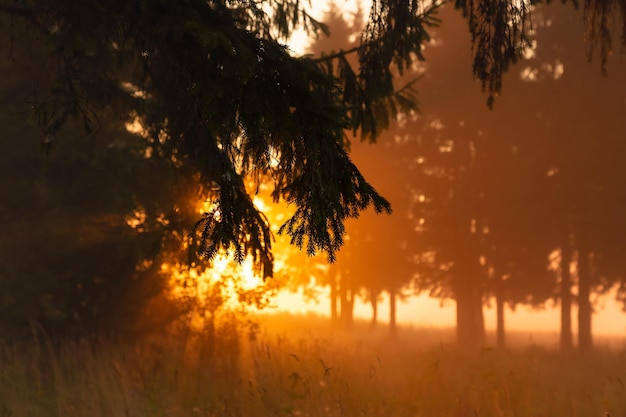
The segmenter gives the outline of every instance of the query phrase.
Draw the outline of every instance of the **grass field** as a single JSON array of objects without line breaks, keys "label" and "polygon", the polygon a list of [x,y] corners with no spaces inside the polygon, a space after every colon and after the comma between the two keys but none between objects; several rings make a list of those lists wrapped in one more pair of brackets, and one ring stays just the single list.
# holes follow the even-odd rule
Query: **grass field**
[{"label": "grass field", "polygon": [[466,352],[452,346],[452,332],[433,329],[402,329],[397,339],[389,339],[384,328],[369,333],[365,324],[348,333],[332,331],[324,320],[302,317],[287,319],[263,319],[254,339],[227,326],[218,331],[216,343],[209,343],[205,338],[182,335],[133,346],[76,343],[53,348],[41,335],[28,345],[2,347],[0,354],[0,417],[43,416],[127,417],[142,416],[419,416],[427,417],[502,416],[524,416],[602,417],[608,412],[613,417],[626,416],[626,350],[601,348],[589,356],[563,355],[550,348],[520,344],[502,352],[488,348]]}]

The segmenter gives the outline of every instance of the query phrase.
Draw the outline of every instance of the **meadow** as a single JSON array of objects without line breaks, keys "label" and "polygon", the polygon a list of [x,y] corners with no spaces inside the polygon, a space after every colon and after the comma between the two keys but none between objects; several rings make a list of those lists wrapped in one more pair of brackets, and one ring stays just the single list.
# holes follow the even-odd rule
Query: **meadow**
[{"label": "meadow", "polygon": [[475,350],[454,348],[451,331],[432,329],[401,329],[396,339],[390,339],[384,326],[370,332],[366,324],[359,324],[350,333],[332,330],[324,320],[307,317],[283,317],[282,321],[265,317],[251,327],[221,326],[212,340],[188,332],[134,344],[77,342],[53,346],[41,332],[34,331],[32,343],[17,345],[3,345],[0,350],[0,417],[43,416],[91,417],[216,416],[386,416],[439,417],[492,416],[538,417],[559,416],[601,417],[608,413],[613,417],[626,415],[626,350],[618,344],[611,349],[602,347],[590,355],[562,354],[550,347],[520,341],[510,348],[501,351],[487,347]]}]

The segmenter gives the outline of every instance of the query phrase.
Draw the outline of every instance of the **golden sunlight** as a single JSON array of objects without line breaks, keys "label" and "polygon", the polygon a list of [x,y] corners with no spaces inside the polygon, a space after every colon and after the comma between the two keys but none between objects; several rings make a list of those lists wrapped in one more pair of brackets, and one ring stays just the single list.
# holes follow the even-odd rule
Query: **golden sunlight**
[{"label": "golden sunlight", "polygon": [[[297,312],[301,310],[304,301],[296,297],[283,295],[289,293],[286,288],[288,283],[291,289],[320,285],[320,280],[315,278],[324,272],[324,260],[310,257],[290,244],[289,237],[278,235],[278,228],[290,214],[291,209],[284,202],[276,203],[272,201],[269,184],[261,183],[256,194],[252,198],[254,206],[267,216],[273,233],[274,275],[272,279],[263,280],[253,264],[252,259],[248,256],[240,265],[233,259],[232,255],[222,251],[207,265],[188,265],[166,262],[161,265],[161,272],[169,277],[172,297],[184,305],[194,305],[194,325],[202,326],[203,320],[210,318],[222,309],[255,312],[272,307],[272,312],[277,310]],[[208,199],[196,203],[195,210],[198,214],[215,212],[218,206],[212,201]],[[276,299],[278,293],[283,294]]]},{"label": "golden sunlight", "polygon": [[[203,310],[212,313],[222,306],[268,312],[286,312],[294,314],[306,314],[311,313],[326,317],[330,316],[330,293],[325,278],[329,267],[323,258],[308,258],[306,254],[291,245],[288,238],[277,234],[277,228],[290,216],[290,207],[283,203],[274,203],[270,196],[269,184],[261,183],[254,195],[255,184],[249,185],[254,205],[266,215],[271,224],[275,239],[273,245],[275,278],[265,281],[255,273],[251,258],[238,265],[227,253],[220,253],[212,262],[210,268],[163,263],[162,272],[171,275],[172,295],[181,300],[195,299]],[[454,328],[456,320],[455,301],[444,301],[422,294],[410,294],[406,294],[397,307],[397,321],[406,326]],[[506,309],[507,329],[529,335],[543,333],[556,334],[559,324],[558,308],[549,302],[544,309],[533,309],[522,306],[512,310]],[[609,296],[601,298],[600,302],[604,307],[594,314],[594,331],[601,334],[626,335],[626,329],[622,323],[619,307]],[[354,298],[354,316],[368,321],[372,315],[372,305],[359,294]],[[298,54],[306,54],[310,39],[302,32],[296,32],[289,42],[289,47]],[[382,293],[377,304],[380,323],[388,322],[390,311],[388,294]],[[485,326],[489,332],[496,328],[496,314],[493,299],[485,307]],[[201,214],[215,212],[218,207],[208,199],[197,203],[196,212]],[[311,12],[316,18],[323,19],[323,15],[329,8],[329,2],[316,3]],[[555,79],[563,75],[563,65],[557,60],[554,65],[542,69],[552,73]],[[358,0],[354,0],[341,5],[348,19],[357,9]],[[449,128],[440,118],[434,118],[428,126],[437,132]],[[456,149],[452,140],[441,141],[440,152],[448,154]],[[532,81],[541,75],[529,66],[522,75],[525,80]],[[126,126],[129,131],[141,132],[140,121],[133,118]],[[258,305],[244,294],[268,294]],[[558,253],[552,253],[550,265],[552,269],[558,269]],[[417,193],[415,199],[421,202],[428,202],[427,194]],[[416,225],[416,231],[424,227],[427,219],[419,218]],[[423,156],[416,156],[415,163],[422,165],[428,162]],[[535,45],[524,52],[529,60],[534,54]],[[362,12],[368,13],[369,5],[366,1],[361,1]],[[354,159],[358,166],[367,167],[367,161],[359,161],[355,154]],[[314,301],[309,294],[313,292],[318,295]],[[575,324],[577,315],[575,309],[572,313]],[[376,178],[376,172],[368,177]],[[135,218],[128,221],[139,221]]]}]

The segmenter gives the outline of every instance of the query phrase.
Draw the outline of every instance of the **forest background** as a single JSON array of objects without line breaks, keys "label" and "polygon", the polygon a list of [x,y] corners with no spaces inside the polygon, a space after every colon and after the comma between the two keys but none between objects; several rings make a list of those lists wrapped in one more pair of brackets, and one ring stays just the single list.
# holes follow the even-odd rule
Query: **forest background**
[{"label": "forest background", "polygon": [[[569,5],[541,7],[534,11],[533,42],[523,43],[519,62],[505,76],[506,93],[494,100],[499,85],[482,84],[489,97],[485,106],[480,86],[459,62],[478,62],[460,15],[448,4],[437,10],[444,24],[430,27],[422,56],[415,56],[409,69],[395,77],[398,91],[419,92],[419,109],[395,97],[407,110],[392,111],[398,122],[382,117],[381,125],[389,127],[373,144],[366,144],[373,134],[349,140],[350,155],[395,210],[391,216],[364,215],[350,224],[337,261],[328,268],[320,258],[309,258],[284,244],[276,254],[278,276],[255,288],[235,269],[208,268],[223,275],[198,285],[207,270],[185,238],[203,212],[210,213],[193,172],[155,144],[155,137],[144,133],[141,119],[131,113],[123,121],[111,115],[92,132],[92,115],[84,112],[77,118],[29,111],[29,103],[37,103],[37,94],[59,81],[42,75],[41,59],[49,52],[6,18],[3,23],[12,36],[4,38],[2,106],[6,120],[2,212],[7,232],[2,234],[2,328],[10,338],[30,333],[31,323],[39,323],[54,336],[137,335],[159,329],[176,317],[203,316],[210,324],[225,304],[229,290],[244,305],[263,306],[279,287],[312,289],[311,284],[330,287],[331,317],[349,327],[356,297],[372,301],[374,321],[380,294],[390,294],[390,331],[395,332],[395,300],[416,292],[456,302],[458,342],[477,346],[485,343],[483,308],[486,301],[495,300],[498,314],[498,344],[504,344],[504,306],[528,305],[540,308],[556,303],[561,307],[561,347],[567,349],[574,345],[570,309],[577,303],[579,347],[590,348],[593,299],[617,288],[617,301],[623,301],[622,226],[623,211],[621,113],[624,107],[623,72],[617,60],[604,61],[604,49],[597,64],[586,64],[581,14]],[[319,39],[313,46],[314,56],[330,61],[352,50],[364,18],[358,12],[345,23],[336,8],[327,16],[333,37]],[[329,73],[359,66],[346,54],[346,60],[329,66]],[[145,100],[137,85],[121,84],[128,97]],[[274,225],[286,217],[276,207]],[[256,184],[259,198],[263,198],[263,184]],[[42,134],[37,118],[47,122]],[[181,292],[171,291],[174,284],[186,289]],[[57,132],[55,124],[68,124]]]},{"label": "forest background", "polygon": [[[0,1],[0,81],[1,154],[0,175],[0,416],[365,416],[617,416],[626,414],[624,342],[609,349],[592,339],[591,317],[602,293],[624,302],[624,141],[622,116],[626,102],[623,65],[611,51],[621,5],[610,1],[586,1],[578,11],[570,4],[533,5],[529,39],[520,39],[527,3],[496,2],[507,10],[486,8],[491,2],[456,2],[473,25],[448,3],[439,8],[426,32],[417,31],[418,47],[391,56],[405,67],[403,78],[390,66],[397,85],[374,118],[356,110],[339,118],[329,96],[328,73],[352,80],[349,57],[361,17],[329,10],[330,39],[322,36],[324,25],[305,19],[321,37],[310,46],[316,55],[291,60],[267,37],[261,45],[234,29],[229,14],[219,14],[216,26],[193,25],[207,16],[191,6],[224,5],[220,2],[131,2]],[[230,123],[218,127],[212,117],[193,119],[198,114],[227,114],[238,97],[245,97],[237,108],[252,120],[270,121],[298,147],[308,132],[288,122],[325,119],[329,124],[295,123],[315,131],[313,143],[333,146],[315,175],[332,180],[333,168],[344,168],[354,182],[344,183],[350,216],[330,206],[337,234],[329,236],[301,216],[315,237],[311,247],[303,234],[279,235],[277,227],[291,215],[284,205],[270,203],[272,190],[259,181],[232,186],[241,171],[229,170],[226,155],[236,161],[243,136]],[[504,338],[505,314],[513,306],[560,309],[560,350]],[[279,289],[294,289],[312,296],[324,285],[331,297],[333,327],[309,317],[255,321],[249,310],[265,307]],[[394,327],[394,302],[419,292],[456,306],[457,332]],[[353,320],[355,300],[371,301],[374,319],[381,293],[391,302],[389,326],[373,327]],[[257,64],[260,78],[279,76],[284,88],[308,86],[290,103],[276,83],[255,83],[245,96],[238,81],[250,75],[245,66],[228,66],[239,59]],[[302,158],[256,152],[267,174],[290,172],[282,163],[289,162],[306,172]],[[105,6],[120,6],[112,33],[135,34],[144,44],[102,41],[112,27],[95,24],[111,16]],[[360,211],[371,203],[383,212],[388,205],[348,164],[343,150],[394,208],[391,215]],[[483,311],[490,302],[499,314],[497,338],[486,338]],[[203,234],[225,233],[230,257],[216,251]],[[203,101],[162,99],[183,96],[203,88],[211,107],[194,106]],[[291,209],[307,207],[306,187],[295,187]],[[211,47],[212,54],[186,54],[191,40]],[[484,37],[502,18],[511,36]],[[231,39],[243,52],[247,41],[259,47],[254,55],[232,54]],[[252,232],[233,237],[231,214]],[[273,22],[289,33],[291,14]],[[224,140],[192,142],[199,125],[205,138]],[[263,227],[271,225],[276,241],[264,240]],[[572,307],[578,305],[577,333],[572,327]],[[144,19],[164,15],[169,18],[149,26]],[[288,244],[302,236],[303,252]],[[190,19],[190,25],[172,25],[180,16]],[[381,19],[375,33],[390,33]],[[294,186],[289,175],[272,179]],[[233,37],[215,37],[215,26]],[[217,161],[224,170],[205,170]],[[199,67],[204,77],[189,77]],[[270,118],[254,118],[256,109]],[[245,186],[250,200],[241,199]]]}]

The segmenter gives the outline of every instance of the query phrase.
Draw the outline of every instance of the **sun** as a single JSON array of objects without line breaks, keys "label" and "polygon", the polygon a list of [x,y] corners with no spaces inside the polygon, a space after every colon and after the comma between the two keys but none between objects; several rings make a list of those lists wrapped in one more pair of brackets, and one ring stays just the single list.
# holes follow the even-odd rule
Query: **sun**
[{"label": "sun", "polygon": [[[237,311],[256,312],[280,309],[284,311],[298,311],[301,307],[301,300],[293,298],[277,297],[279,293],[287,293],[305,285],[314,286],[321,283],[310,277],[322,274],[325,270],[318,265],[325,264],[325,258],[311,258],[297,248],[290,244],[289,237],[277,234],[279,227],[292,214],[293,208],[284,202],[275,202],[271,196],[271,184],[262,183],[257,187],[250,184],[250,192],[253,205],[267,217],[273,235],[272,250],[274,257],[274,278],[263,278],[250,255],[239,264],[230,253],[222,251],[207,263],[186,265],[180,262],[162,262],[161,273],[168,277],[170,296],[178,303],[188,306],[193,306],[193,325],[201,328],[206,319],[218,315],[223,311]],[[195,211],[199,214],[210,212],[215,213],[218,206],[210,200],[192,202]]]}]

